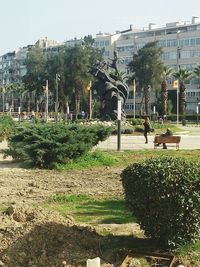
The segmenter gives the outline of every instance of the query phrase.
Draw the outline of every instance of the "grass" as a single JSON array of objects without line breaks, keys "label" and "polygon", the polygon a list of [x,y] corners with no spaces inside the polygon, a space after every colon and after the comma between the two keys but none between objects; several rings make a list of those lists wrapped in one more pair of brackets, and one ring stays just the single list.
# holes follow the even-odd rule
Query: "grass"
[{"label": "grass", "polygon": [[90,152],[85,155],[66,164],[58,164],[57,163],[56,168],[61,170],[68,169],[78,169],[95,167],[106,166],[113,166],[120,160],[114,155],[110,155],[112,154],[101,152],[103,151],[95,150],[97,151]]},{"label": "grass", "polygon": [[133,150],[126,150],[121,153],[114,151],[101,151],[97,150],[87,154],[76,160],[70,162],[66,164],[57,164],[57,169],[63,170],[76,169],[90,168],[106,166],[113,166],[124,167],[135,162],[141,161],[149,158],[162,156],[162,155],[174,157],[181,157],[186,158],[189,160],[195,160],[200,162],[199,154],[200,150]]},{"label": "grass", "polygon": [[113,223],[120,224],[134,222],[134,218],[128,210],[123,199],[97,199],[94,197],[83,195],[72,195],[58,194],[49,198],[49,200],[44,204],[45,208],[52,210],[56,210],[57,211],[64,216],[70,215],[74,218],[76,222],[79,222],[91,224],[105,224],[103,223],[109,224]]}]

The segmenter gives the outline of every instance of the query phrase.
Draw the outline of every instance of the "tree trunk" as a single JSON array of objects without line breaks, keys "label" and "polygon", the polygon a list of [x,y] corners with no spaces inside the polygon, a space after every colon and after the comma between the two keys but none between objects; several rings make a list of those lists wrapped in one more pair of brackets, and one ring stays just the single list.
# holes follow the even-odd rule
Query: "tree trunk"
[{"label": "tree trunk", "polygon": [[144,101],[145,99],[144,103],[145,101],[145,105],[144,112],[145,110],[145,115],[150,115],[150,87],[148,86],[146,87],[144,87]]},{"label": "tree trunk", "polygon": [[80,114],[80,93],[81,92],[77,91],[75,93],[75,101],[76,109],[75,107],[76,113],[76,120],[78,118],[78,114]]},{"label": "tree trunk", "polygon": [[22,110],[22,97],[20,93],[18,96],[18,109],[20,107],[21,112]]},{"label": "tree trunk", "polygon": [[31,93],[27,92],[26,97],[26,112],[29,113],[30,113],[30,94]]},{"label": "tree trunk", "polygon": [[14,111],[14,95],[15,94],[11,93],[10,104],[10,108],[13,113]]},{"label": "tree trunk", "polygon": [[180,89],[179,104],[179,112],[181,115],[185,115],[186,111],[186,88],[185,83],[182,82],[180,85]]},{"label": "tree trunk", "polygon": [[162,117],[164,115],[166,115],[167,111],[167,103],[168,95],[167,86],[167,82],[166,80],[162,82],[161,89],[161,113]]}]

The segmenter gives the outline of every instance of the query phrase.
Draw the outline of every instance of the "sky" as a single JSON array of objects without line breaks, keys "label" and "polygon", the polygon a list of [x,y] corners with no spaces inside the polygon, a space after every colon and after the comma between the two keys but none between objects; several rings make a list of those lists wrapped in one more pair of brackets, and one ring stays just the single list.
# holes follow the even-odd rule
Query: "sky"
[{"label": "sky", "polygon": [[71,39],[75,37],[80,38],[91,33],[95,37],[98,32],[108,32],[113,33],[118,30],[120,31],[128,29],[132,23],[133,28],[141,28],[148,27],[148,23],[154,23],[161,27],[165,26],[166,23],[178,21],[191,21],[192,16],[200,17],[200,0],[191,0],[189,1],[183,0],[108,0],[0,0],[0,8],[1,12],[0,19],[1,23],[0,32],[0,55],[13,51],[20,47],[33,44],[39,39],[47,38],[52,40],[56,40],[62,42]]}]

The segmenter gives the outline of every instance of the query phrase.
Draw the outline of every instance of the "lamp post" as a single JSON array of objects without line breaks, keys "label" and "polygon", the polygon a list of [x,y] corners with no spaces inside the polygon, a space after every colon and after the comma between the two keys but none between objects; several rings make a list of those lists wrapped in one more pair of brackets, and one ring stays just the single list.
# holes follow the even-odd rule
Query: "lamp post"
[{"label": "lamp post", "polygon": [[58,104],[59,106],[58,97],[58,82],[60,79],[60,75],[58,74],[56,74],[56,96],[55,107],[56,121],[57,123],[58,121]]},{"label": "lamp post", "polygon": [[179,80],[175,80],[173,83],[173,88],[177,90],[177,124],[179,124]]},{"label": "lamp post", "polygon": [[2,111],[4,114],[5,110],[5,81],[3,78],[3,85],[2,98]]},{"label": "lamp post", "polygon": [[134,120],[135,118],[136,104],[136,82],[134,78],[133,83],[133,97],[134,111]]},{"label": "lamp post", "polygon": [[89,93],[89,118],[91,121],[92,117],[92,90],[91,89],[92,85],[91,81],[90,81],[87,87],[87,89]]},{"label": "lamp post", "polygon": [[197,104],[196,108],[197,118],[197,125],[199,122],[199,106],[200,102],[198,103]]},{"label": "lamp post", "polygon": [[117,151],[120,151],[121,149],[121,105],[122,107],[121,103],[121,100],[118,92],[117,108]]},{"label": "lamp post", "polygon": [[180,57],[181,46],[179,44],[179,36],[180,30],[178,30],[177,33],[177,72],[180,68],[179,62],[180,63],[179,61]]},{"label": "lamp post", "polygon": [[48,80],[46,80],[45,93],[45,121],[48,122]]}]

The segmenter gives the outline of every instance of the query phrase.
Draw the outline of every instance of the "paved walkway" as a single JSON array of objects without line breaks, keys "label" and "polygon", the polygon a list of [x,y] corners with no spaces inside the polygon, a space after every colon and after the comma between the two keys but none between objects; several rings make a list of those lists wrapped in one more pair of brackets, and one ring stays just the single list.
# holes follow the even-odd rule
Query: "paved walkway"
[{"label": "paved walkway", "polygon": [[[145,144],[145,141],[144,136],[131,136],[121,135],[121,150],[141,150],[139,149],[145,150],[154,149],[154,145],[153,140],[154,140],[154,136],[149,136],[148,139],[149,140],[148,144]],[[196,149],[200,149],[200,135],[198,136],[181,135],[181,141],[179,147],[181,149],[189,150]],[[110,136],[106,141],[102,142],[100,142],[97,146],[97,148],[104,150],[117,150],[117,136]],[[176,149],[175,144],[167,144],[168,149],[172,149],[174,150]],[[158,148],[159,149],[163,148],[162,147],[162,146]]]},{"label": "paved walkway", "polygon": [[[180,135],[181,137],[181,141],[179,147],[181,149],[187,150],[200,149],[200,126],[183,126],[179,125],[181,132],[174,134],[176,135]],[[143,135],[136,136],[130,135],[121,135],[121,150],[143,150],[154,149],[154,144],[153,142],[154,138],[154,134],[150,134],[148,138],[149,141],[148,144],[145,144],[145,140]],[[117,150],[117,136],[110,136],[106,141],[102,142],[100,142],[97,146],[97,148],[104,150]],[[176,150],[175,144],[169,144],[167,145],[168,149]],[[158,149],[162,149],[162,146],[158,148]]]}]

